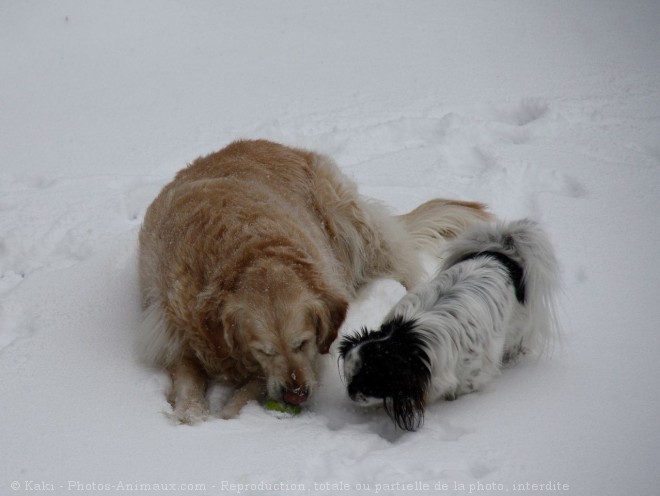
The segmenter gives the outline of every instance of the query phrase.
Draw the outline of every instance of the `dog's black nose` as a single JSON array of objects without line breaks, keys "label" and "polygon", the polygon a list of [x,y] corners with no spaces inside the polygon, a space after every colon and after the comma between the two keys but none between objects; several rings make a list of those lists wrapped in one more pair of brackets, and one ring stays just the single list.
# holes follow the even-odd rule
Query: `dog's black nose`
[{"label": "dog's black nose", "polygon": [[352,401],[357,403],[361,403],[363,404],[368,402],[368,399],[366,395],[361,392],[356,390],[351,393],[349,391],[349,396]]}]

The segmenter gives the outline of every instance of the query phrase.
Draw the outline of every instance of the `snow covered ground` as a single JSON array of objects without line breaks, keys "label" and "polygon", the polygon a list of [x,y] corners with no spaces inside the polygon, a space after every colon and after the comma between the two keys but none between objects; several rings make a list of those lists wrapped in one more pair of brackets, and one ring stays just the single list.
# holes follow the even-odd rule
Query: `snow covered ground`
[{"label": "snow covered ground", "polygon": [[[116,2],[5,0],[0,7],[0,495],[51,489],[54,494],[174,494],[170,485],[199,494],[491,494],[660,495],[660,385],[660,261],[660,3],[655,0],[460,1],[202,1],[148,0]],[[344,393],[334,356],[324,359],[321,392],[301,416],[278,420],[253,403],[234,421],[213,420],[194,427],[172,425],[165,417],[167,377],[138,363],[133,349],[140,316],[135,261],[137,233],[146,208],[161,188],[183,165],[240,137],[262,137],[330,153],[365,193],[401,213],[436,195],[486,202],[503,219],[531,216],[540,219],[554,241],[563,269],[563,340],[551,359],[528,360],[503,373],[486,391],[430,406],[423,429],[413,434],[396,431],[383,413],[355,409]],[[368,288],[351,310],[343,331],[376,323],[404,291],[396,282],[385,281]],[[217,408],[227,391],[212,390],[212,404]]]}]

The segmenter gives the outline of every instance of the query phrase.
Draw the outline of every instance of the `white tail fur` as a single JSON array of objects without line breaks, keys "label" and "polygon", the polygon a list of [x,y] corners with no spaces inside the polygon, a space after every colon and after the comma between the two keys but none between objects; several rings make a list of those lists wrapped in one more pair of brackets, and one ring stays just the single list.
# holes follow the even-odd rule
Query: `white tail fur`
[{"label": "white tail fur", "polygon": [[523,348],[540,353],[551,351],[551,346],[559,337],[559,325],[556,313],[556,296],[560,286],[558,263],[551,244],[546,234],[537,223],[529,219],[521,219],[510,223],[496,222],[476,225],[448,244],[445,255],[444,266],[449,267],[467,254],[477,251],[495,250],[507,255],[520,264],[524,271],[524,281],[526,289],[526,306],[529,325],[521,340]]}]

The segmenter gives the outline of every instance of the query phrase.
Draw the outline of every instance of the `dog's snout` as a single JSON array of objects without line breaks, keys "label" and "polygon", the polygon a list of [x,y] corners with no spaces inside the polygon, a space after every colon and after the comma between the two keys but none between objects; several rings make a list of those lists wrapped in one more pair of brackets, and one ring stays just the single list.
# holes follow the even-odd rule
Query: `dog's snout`
[{"label": "dog's snout", "polygon": [[360,393],[358,389],[353,383],[349,383],[347,387],[347,390],[350,398],[354,401],[356,400],[356,396]]},{"label": "dog's snout", "polygon": [[358,388],[351,384],[348,388],[348,393],[351,400],[358,403],[365,403],[367,400],[367,398]]},{"label": "dog's snout", "polygon": [[289,379],[282,387],[282,392],[281,392],[283,401],[292,405],[299,405],[305,402],[308,398],[310,394],[309,388],[305,379],[305,374],[298,370],[294,369],[289,372]]}]

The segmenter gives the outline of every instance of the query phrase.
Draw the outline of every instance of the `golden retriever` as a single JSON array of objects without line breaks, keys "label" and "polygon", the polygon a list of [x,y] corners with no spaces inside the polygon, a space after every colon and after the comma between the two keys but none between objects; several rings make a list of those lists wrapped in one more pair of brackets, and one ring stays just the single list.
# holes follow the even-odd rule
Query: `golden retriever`
[{"label": "golden retriever", "polygon": [[209,415],[205,392],[209,380],[224,380],[237,389],[220,413],[221,418],[235,417],[246,402],[264,395],[296,406],[305,402],[317,388],[316,358],[319,353],[328,353],[357,289],[376,278],[394,278],[408,288],[419,282],[423,272],[416,251],[426,248],[435,249],[443,239],[452,237],[475,221],[490,217],[481,204],[446,200],[431,200],[406,215],[392,216],[383,206],[360,197],[355,186],[327,156],[262,140],[236,142],[219,151],[201,158],[179,172],[148,208],[139,237],[139,268],[145,318],[140,331],[141,349],[146,359],[170,372],[172,383],[169,399],[178,422],[193,423]]}]

